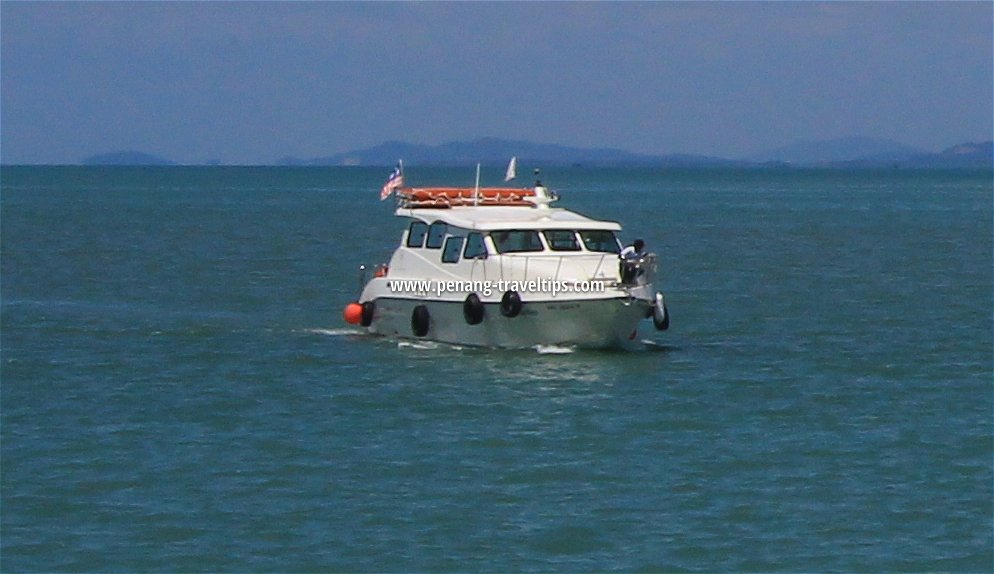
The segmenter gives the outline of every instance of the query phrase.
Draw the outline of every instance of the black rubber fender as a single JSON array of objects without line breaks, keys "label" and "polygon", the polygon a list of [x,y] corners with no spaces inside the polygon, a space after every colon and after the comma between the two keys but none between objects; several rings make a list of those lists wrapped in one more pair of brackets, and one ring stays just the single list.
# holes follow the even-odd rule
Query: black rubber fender
[{"label": "black rubber fender", "polygon": [[372,301],[367,301],[361,304],[362,308],[361,319],[361,326],[365,327],[369,327],[373,320],[375,309],[375,303]]},{"label": "black rubber fender", "polygon": [[418,337],[424,337],[428,333],[430,325],[430,313],[425,305],[418,305],[412,310],[411,325],[413,334]]},{"label": "black rubber fender", "polygon": [[511,318],[518,316],[522,309],[522,303],[520,295],[515,291],[506,291],[501,300],[500,307],[501,314],[506,317]]},{"label": "black rubber fender", "polygon": [[666,304],[664,302],[662,309],[662,317],[659,317],[660,313],[658,312],[658,308],[654,307],[654,311],[652,315],[654,327],[658,330],[663,331],[669,329],[670,317]]},{"label": "black rubber fender", "polygon": [[485,308],[478,295],[474,293],[470,293],[464,301],[463,308],[464,318],[469,325],[475,325],[479,324],[484,320],[485,314]]}]

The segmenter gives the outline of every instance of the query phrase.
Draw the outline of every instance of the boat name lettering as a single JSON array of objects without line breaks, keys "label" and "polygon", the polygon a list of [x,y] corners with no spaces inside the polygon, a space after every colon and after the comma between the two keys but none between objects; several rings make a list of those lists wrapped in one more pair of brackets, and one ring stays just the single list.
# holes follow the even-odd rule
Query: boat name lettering
[{"label": "boat name lettering", "polygon": [[561,311],[568,310],[575,310],[580,308],[580,305],[576,303],[562,303],[564,304],[548,305],[545,307],[549,310]]}]

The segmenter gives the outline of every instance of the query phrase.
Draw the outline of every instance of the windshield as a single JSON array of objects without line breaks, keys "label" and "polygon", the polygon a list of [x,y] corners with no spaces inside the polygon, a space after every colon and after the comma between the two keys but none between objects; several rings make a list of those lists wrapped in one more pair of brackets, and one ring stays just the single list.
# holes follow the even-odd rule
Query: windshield
[{"label": "windshield", "polygon": [[495,231],[491,235],[498,253],[535,252],[545,250],[542,244],[537,231],[529,230],[509,230],[507,231]]},{"label": "windshield", "polygon": [[597,252],[614,253],[616,254],[620,252],[620,246],[613,232],[601,230],[588,230],[579,232],[582,240],[587,250]]},{"label": "windshield", "polygon": [[571,230],[545,230],[543,234],[550,248],[554,251],[580,251],[580,246],[577,240],[575,232]]}]

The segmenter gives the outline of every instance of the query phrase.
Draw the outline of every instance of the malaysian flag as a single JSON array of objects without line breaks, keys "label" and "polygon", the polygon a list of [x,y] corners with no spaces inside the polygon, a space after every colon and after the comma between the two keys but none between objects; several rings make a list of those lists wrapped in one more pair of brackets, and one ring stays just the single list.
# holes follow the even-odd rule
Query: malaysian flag
[{"label": "malaysian flag", "polygon": [[402,166],[402,162],[400,160],[389,176],[381,191],[380,200],[384,200],[388,197],[398,188],[404,185]]}]

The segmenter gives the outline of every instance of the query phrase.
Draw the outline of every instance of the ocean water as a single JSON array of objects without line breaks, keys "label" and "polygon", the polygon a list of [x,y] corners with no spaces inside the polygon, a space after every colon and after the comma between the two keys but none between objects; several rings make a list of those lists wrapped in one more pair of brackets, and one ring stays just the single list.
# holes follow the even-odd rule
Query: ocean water
[{"label": "ocean water", "polygon": [[[626,242],[640,236],[661,257],[661,282],[672,317],[671,330],[659,334],[646,322],[644,352],[496,351],[366,338],[342,321],[341,310],[358,292],[357,267],[387,260],[402,228],[377,194],[387,169],[4,167],[0,175],[0,567],[1,571],[346,571],[350,572],[449,571],[991,571],[992,542],[992,352],[992,178],[990,172],[545,170],[543,181],[563,195],[563,206],[624,223]],[[472,185],[473,170],[410,169],[408,183]]]}]

